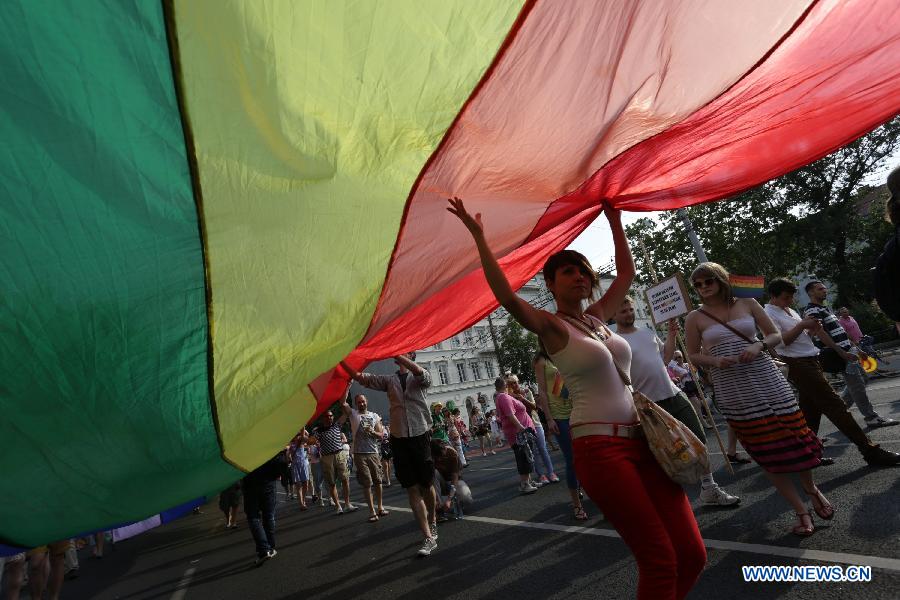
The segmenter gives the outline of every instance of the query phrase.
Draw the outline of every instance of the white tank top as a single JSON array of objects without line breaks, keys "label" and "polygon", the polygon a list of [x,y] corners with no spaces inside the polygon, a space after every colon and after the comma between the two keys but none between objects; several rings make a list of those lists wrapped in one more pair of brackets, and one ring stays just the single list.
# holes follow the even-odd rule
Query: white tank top
[{"label": "white tank top", "polygon": [[[568,389],[572,407],[570,426],[594,422],[629,424],[637,421],[632,395],[625,386],[613,361],[613,355],[625,373],[630,373],[631,349],[626,340],[614,333],[602,343],[560,317],[559,319],[568,328],[569,338],[567,345],[559,352],[550,354],[552,361],[562,375]],[[598,325],[599,320],[587,315]]]}]

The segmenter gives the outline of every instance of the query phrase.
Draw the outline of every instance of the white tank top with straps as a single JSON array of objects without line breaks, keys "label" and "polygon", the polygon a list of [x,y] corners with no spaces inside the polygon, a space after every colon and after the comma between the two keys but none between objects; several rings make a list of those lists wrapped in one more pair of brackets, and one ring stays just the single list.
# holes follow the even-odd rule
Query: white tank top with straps
[{"label": "white tank top with straps", "polygon": [[[572,407],[570,424],[576,437],[578,424],[605,423],[633,424],[637,418],[631,393],[625,386],[613,361],[614,357],[625,373],[630,373],[631,350],[627,341],[613,332],[603,343],[562,318],[558,317],[568,330],[569,338],[567,345],[559,351],[551,354],[551,359],[562,375],[568,389]],[[587,315],[597,325],[601,323],[597,318]]]}]

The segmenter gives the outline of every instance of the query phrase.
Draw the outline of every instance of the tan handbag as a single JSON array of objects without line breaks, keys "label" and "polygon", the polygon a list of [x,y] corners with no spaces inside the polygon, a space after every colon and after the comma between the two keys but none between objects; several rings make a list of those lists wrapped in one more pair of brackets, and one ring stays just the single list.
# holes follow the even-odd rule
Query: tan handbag
[{"label": "tan handbag", "polygon": [[[707,449],[701,440],[683,423],[638,391],[634,390],[630,378],[619,365],[613,355],[613,362],[625,386],[631,391],[641,427],[651,452],[661,467],[672,480],[682,485],[695,484],[699,482],[702,476],[710,472],[710,461]],[[564,319],[600,342],[604,342],[597,332],[589,328],[578,320],[563,316]]]}]

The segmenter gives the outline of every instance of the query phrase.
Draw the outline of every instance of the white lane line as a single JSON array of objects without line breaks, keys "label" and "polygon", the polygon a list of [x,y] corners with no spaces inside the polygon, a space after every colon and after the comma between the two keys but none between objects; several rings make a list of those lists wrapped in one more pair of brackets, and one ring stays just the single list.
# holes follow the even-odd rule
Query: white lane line
[{"label": "white lane line", "polygon": [[171,597],[171,600],[181,600],[183,599],[190,584],[190,582],[196,570],[195,566],[186,570],[176,589]]},{"label": "white lane line", "polygon": [[[703,538],[707,548],[711,549],[742,552],[767,556],[780,556],[784,557],[854,565],[866,565],[886,570],[900,572],[900,559],[845,553],[831,552],[811,549],[793,548]],[[605,529],[544,523],[466,515],[464,520],[504,526],[510,526],[577,534],[581,534],[621,539],[619,534],[611,529]],[[387,509],[400,512],[413,512],[407,507],[386,506]]]}]

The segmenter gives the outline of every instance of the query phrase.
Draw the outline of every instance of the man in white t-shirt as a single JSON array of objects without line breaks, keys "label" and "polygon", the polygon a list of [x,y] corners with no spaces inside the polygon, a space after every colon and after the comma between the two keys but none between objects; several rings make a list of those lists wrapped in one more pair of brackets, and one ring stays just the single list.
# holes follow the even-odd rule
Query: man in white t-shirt
[{"label": "man in white t-shirt", "polygon": [[[771,299],[764,309],[782,334],[782,342],[774,350],[789,365],[788,378],[799,392],[799,405],[810,428],[817,433],[823,414],[859,449],[869,466],[892,466],[900,464],[900,455],[884,450],[867,437],[844,403],[824,377],[818,358],[819,350],[812,341],[809,332],[815,333],[822,331],[822,324],[813,317],[802,318],[791,307],[798,288],[789,279],[777,278],[768,283],[768,292]],[[827,459],[827,464],[833,463],[833,459]]]},{"label": "man in white t-shirt", "polygon": [[[669,329],[666,344],[662,342],[653,330],[639,329],[634,326],[635,319],[634,300],[627,296],[614,316],[616,324],[616,333],[627,341],[632,351],[632,359],[630,372],[633,387],[642,393],[687,426],[705,445],[706,436],[696,412],[687,397],[672,381],[665,367],[674,354],[678,325],[676,320],[669,321]],[[729,494],[718,486],[710,472],[702,476],[700,499],[705,505],[734,506],[740,503],[740,498]]]},{"label": "man in white t-shirt", "polygon": [[354,466],[356,470],[358,482],[363,489],[364,495],[370,511],[369,522],[377,522],[379,518],[390,514],[384,508],[382,498],[382,474],[379,451],[379,447],[383,431],[382,421],[379,414],[367,410],[367,399],[365,395],[359,394],[354,397],[356,408],[352,408],[345,402],[341,407],[349,417],[353,441],[352,449]]}]

